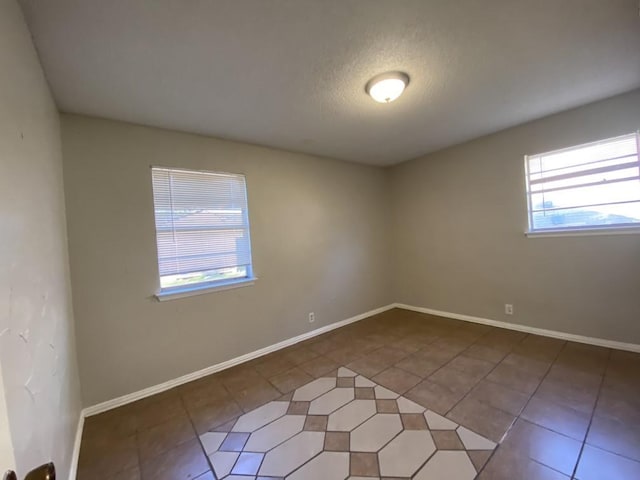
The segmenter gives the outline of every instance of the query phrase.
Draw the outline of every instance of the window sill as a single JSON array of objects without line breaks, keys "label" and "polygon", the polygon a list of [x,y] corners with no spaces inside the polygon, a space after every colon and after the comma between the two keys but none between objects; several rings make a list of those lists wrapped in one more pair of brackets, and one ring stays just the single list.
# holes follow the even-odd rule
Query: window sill
[{"label": "window sill", "polygon": [[164,301],[211,293],[211,292],[227,290],[249,286],[253,285],[257,279],[256,277],[251,277],[249,278],[244,278],[211,284],[191,286],[157,293],[154,297],[159,301]]},{"label": "window sill", "polygon": [[525,235],[530,238],[553,237],[589,236],[615,235],[640,234],[640,226],[638,227],[621,227],[601,228],[583,229],[549,230],[527,231],[526,230]]}]

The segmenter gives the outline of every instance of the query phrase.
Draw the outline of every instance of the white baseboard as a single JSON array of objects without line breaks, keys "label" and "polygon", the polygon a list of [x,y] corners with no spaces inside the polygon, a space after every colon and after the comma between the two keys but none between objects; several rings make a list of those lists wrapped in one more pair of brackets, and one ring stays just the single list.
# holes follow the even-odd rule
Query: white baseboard
[{"label": "white baseboard", "polygon": [[185,375],[151,387],[88,407],[82,411],[85,417],[98,414],[168,390],[178,386],[265,355],[314,337],[394,308],[394,305],[387,305],[311,331],[275,344],[226,361]]},{"label": "white baseboard", "polygon": [[400,303],[394,303],[392,307],[459,320],[502,328],[575,342],[604,347],[640,353],[640,345],[604,339],[573,334],[506,322],[467,315],[443,311],[422,307],[418,307]]},{"label": "white baseboard", "polygon": [[572,334],[484,318],[398,303],[393,303],[317,329],[229,360],[157,385],[98,404],[83,409],[78,423],[70,469],[69,480],[75,480],[76,478],[84,421],[86,417],[98,414],[168,390],[175,387],[279,350],[311,338],[359,321],[394,308],[398,308],[437,316],[497,327],[587,344],[640,353],[640,345]]},{"label": "white baseboard", "polygon": [[79,457],[84,424],[85,414],[85,410],[82,410],[78,421],[70,465],[69,474],[69,480],[76,480]]}]

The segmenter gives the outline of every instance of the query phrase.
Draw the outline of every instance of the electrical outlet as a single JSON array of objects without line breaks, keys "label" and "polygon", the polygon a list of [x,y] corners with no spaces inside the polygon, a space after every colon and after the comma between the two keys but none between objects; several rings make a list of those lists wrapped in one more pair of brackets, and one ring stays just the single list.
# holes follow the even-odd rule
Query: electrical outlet
[{"label": "electrical outlet", "polygon": [[509,315],[513,315],[514,313],[514,309],[512,304],[505,304],[505,314]]},{"label": "electrical outlet", "polygon": [[308,319],[309,323],[313,323],[315,320],[315,316],[314,312],[310,312],[308,315]]}]

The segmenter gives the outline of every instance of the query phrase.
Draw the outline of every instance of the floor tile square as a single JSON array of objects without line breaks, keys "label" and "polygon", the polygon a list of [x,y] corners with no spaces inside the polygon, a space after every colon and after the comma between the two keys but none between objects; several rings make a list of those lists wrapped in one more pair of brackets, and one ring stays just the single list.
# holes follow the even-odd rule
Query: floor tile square
[{"label": "floor tile square", "polygon": [[264,456],[262,453],[257,453],[245,452],[240,454],[232,471],[233,474],[240,475],[253,475],[257,474],[259,468]]},{"label": "floor tile square", "polygon": [[575,478],[578,480],[597,480],[636,479],[640,478],[640,462],[593,447],[586,444],[581,455]]},{"label": "floor tile square", "polygon": [[417,352],[401,360],[394,365],[396,367],[422,378],[426,377],[434,372],[441,367],[444,363],[427,358],[420,352]]},{"label": "floor tile square", "polygon": [[309,410],[309,414],[314,415],[328,415],[351,401],[355,398],[355,393],[353,388],[336,388],[311,401]]},{"label": "floor tile square", "polygon": [[485,376],[494,368],[495,363],[467,356],[464,354],[456,357],[447,364],[447,366],[467,373],[474,378],[482,378]]},{"label": "floor tile square", "polygon": [[467,451],[467,454],[472,462],[477,472],[480,472],[489,459],[493,453],[493,451],[479,450],[474,451]]},{"label": "floor tile square", "polygon": [[341,365],[345,365],[361,357],[362,355],[361,353],[354,350],[347,346],[348,347],[341,347],[335,350],[332,350],[326,353],[325,356],[337,362]]},{"label": "floor tile square", "polygon": [[289,415],[305,415],[308,413],[310,402],[306,401],[291,401],[288,408],[287,413]]},{"label": "floor tile square", "polygon": [[285,477],[322,451],[324,443],[324,433],[309,431],[303,431],[270,451],[265,456],[259,471],[259,476],[274,477]]},{"label": "floor tile square", "polygon": [[436,446],[439,450],[463,450],[465,449],[456,431],[433,431],[432,434],[433,439]]},{"label": "floor tile square", "polygon": [[305,420],[305,416],[297,416],[286,415],[270,423],[258,430],[252,433],[243,450],[254,452],[266,452],[281,443],[299,433],[303,428]]},{"label": "floor tile square", "polygon": [[442,479],[473,480],[476,476],[476,471],[470,459],[464,451],[456,451],[438,450],[428,461],[413,478],[416,480],[438,480]]},{"label": "floor tile square", "polygon": [[184,414],[166,422],[138,432],[137,439],[138,452],[140,461],[143,462],[156,456],[182,443],[195,438],[195,432],[188,416]]},{"label": "floor tile square", "polygon": [[470,392],[467,397],[489,405],[493,407],[513,415],[519,415],[529,400],[529,395],[517,391],[503,385],[492,382],[488,380],[481,380]]},{"label": "floor tile square", "polygon": [[552,402],[534,395],[531,399],[522,413],[521,418],[554,431],[568,436],[580,441],[584,441],[591,419],[591,415],[575,410],[567,406]]},{"label": "floor tile square", "polygon": [[378,399],[375,401],[376,405],[377,413],[399,413],[398,406],[396,400],[386,399]]},{"label": "floor tile square", "polygon": [[199,435],[220,426],[234,419],[243,413],[237,403],[232,400],[225,399],[190,410],[189,415]]},{"label": "floor tile square", "polygon": [[390,366],[388,362],[374,356],[366,355],[352,362],[347,365],[348,368],[366,377],[371,378],[375,375],[384,370]]},{"label": "floor tile square", "polygon": [[248,439],[250,434],[248,433],[230,432],[220,446],[219,450],[224,451],[234,451],[238,452],[242,451]]},{"label": "floor tile square", "polygon": [[299,365],[306,362],[318,357],[319,354],[308,348],[300,347],[291,349],[283,353],[283,355],[287,360],[295,365]]},{"label": "floor tile square", "polygon": [[583,443],[520,419],[514,425],[509,432],[500,448],[504,447],[517,452],[566,475],[571,476],[577,461]]},{"label": "floor tile square", "polygon": [[286,412],[289,404],[287,402],[273,401],[275,402],[270,402],[258,408],[239,417],[235,422],[231,430],[235,432],[253,432],[279,418],[283,416]]},{"label": "floor tile square", "polygon": [[235,463],[239,456],[239,452],[215,452],[209,456],[209,460],[217,477],[218,478],[222,478],[230,473]]},{"label": "floor tile square", "polygon": [[405,430],[428,430],[426,420],[423,414],[419,414],[415,413],[411,414],[406,414],[404,413],[400,415],[403,426]]},{"label": "floor tile square", "polygon": [[522,355],[512,352],[505,357],[502,361],[502,364],[511,366],[525,372],[540,376],[544,376],[547,372],[551,365],[551,361],[543,361],[526,355]]},{"label": "floor tile square", "polygon": [[542,376],[537,374],[532,374],[518,369],[512,366],[501,363],[485,378],[488,380],[506,386],[525,394],[532,395],[542,380]]},{"label": "floor tile square", "polygon": [[328,420],[328,415],[307,415],[304,425],[303,430],[308,431],[326,431]]},{"label": "floor tile square", "polygon": [[555,470],[533,460],[525,454],[521,454],[512,449],[506,449],[501,446],[490,459],[476,480],[570,480],[570,476],[567,476]]},{"label": "floor tile square", "polygon": [[284,355],[279,352],[276,352],[257,359],[252,362],[255,369],[259,374],[266,378],[273,377],[290,369],[295,367],[294,363],[288,360]]},{"label": "floor tile square", "polygon": [[227,433],[225,432],[206,432],[200,436],[200,441],[204,450],[207,455],[211,454],[217,451],[222,443],[226,439]]},{"label": "floor tile square", "polygon": [[[349,453],[343,452],[330,452],[324,451],[297,470],[291,475],[287,477],[287,480],[342,480],[349,475]],[[258,480],[281,480],[270,478],[262,477],[258,477]],[[251,480],[246,478],[236,480]]]},{"label": "floor tile square", "polygon": [[338,377],[337,380],[337,387],[347,388],[354,387],[355,383],[355,378],[353,377]]},{"label": "floor tile square", "polygon": [[439,384],[446,387],[450,390],[459,394],[464,395],[466,394],[481,380],[484,375],[468,371],[460,370],[447,364],[447,365],[443,367],[428,377],[429,381]]},{"label": "floor tile square", "polygon": [[396,437],[378,453],[379,466],[381,475],[385,477],[412,477],[413,475],[436,450],[431,434],[427,431],[413,431],[405,430]]},{"label": "floor tile square", "polygon": [[280,397],[281,393],[268,382],[265,380],[257,383],[245,389],[238,391],[233,394],[233,397],[237,403],[242,408],[244,412],[248,412],[268,402],[276,399]]},{"label": "floor tile square", "polygon": [[447,418],[451,419],[457,423],[463,425],[472,430],[496,442],[500,442],[503,436],[517,417],[487,405],[468,398],[466,398],[459,403],[447,414]]},{"label": "floor tile square", "polygon": [[324,446],[324,450],[329,451],[337,451],[348,452],[350,444],[350,432],[326,432]]},{"label": "floor tile square", "polygon": [[395,367],[391,367],[372,378],[373,381],[397,393],[402,394],[419,383],[422,379],[419,377],[410,373]]},{"label": "floor tile square", "polygon": [[248,363],[230,368],[216,374],[216,378],[221,381],[227,390],[231,393],[250,387],[253,384],[257,382],[264,381],[263,377]]},{"label": "floor tile square", "polygon": [[270,383],[274,385],[281,393],[288,393],[309,382],[313,379],[311,376],[301,369],[296,367],[270,378],[269,379]]},{"label": "floor tile square", "polygon": [[178,478],[193,478],[210,470],[209,466],[198,440],[193,439],[174,448],[146,462],[142,463],[142,476],[144,479],[165,480],[174,480]]},{"label": "floor tile square", "polygon": [[[244,364],[86,420],[78,469],[78,480],[159,480],[227,478],[231,480],[325,480],[348,477],[351,468],[362,473],[348,478],[393,480],[472,479],[480,471],[479,480],[569,480],[575,468],[575,480],[640,479],[640,355],[593,347],[401,310],[392,310]],[[503,442],[494,449],[506,430]],[[591,426],[583,443],[592,414]]]},{"label": "floor tile square", "polygon": [[318,378],[324,376],[330,372],[337,369],[340,365],[335,361],[323,356],[321,356],[308,361],[301,364],[298,367],[313,377]]},{"label": "floor tile square", "polygon": [[376,414],[376,406],[374,400],[354,400],[330,414],[328,419],[327,430],[334,431],[350,431],[367,420],[371,417]]},{"label": "floor tile square", "polygon": [[378,457],[376,453],[372,453],[352,452],[350,455],[350,475],[355,476],[376,477],[380,475],[379,470]]},{"label": "floor tile square", "polygon": [[355,398],[358,399],[375,399],[374,389],[371,387],[355,387]]},{"label": "floor tile square", "polygon": [[377,414],[372,417],[352,431],[350,436],[351,450],[361,452],[376,452],[399,433],[401,432],[403,428],[399,415],[395,414]]},{"label": "floor tile square", "polygon": [[587,443],[597,447],[626,457],[640,462],[640,423],[633,423],[623,422],[603,416],[595,415],[592,421],[586,441]]},{"label": "floor tile square", "polygon": [[496,349],[480,344],[476,344],[471,346],[465,351],[465,355],[469,357],[475,358],[486,361],[496,364],[500,362],[507,354],[504,350]]},{"label": "floor tile square", "polygon": [[557,379],[548,375],[539,386],[535,393],[536,397],[545,399],[555,403],[569,407],[589,415],[593,413],[600,388],[600,383],[593,385],[575,384],[570,381]]},{"label": "floor tile square", "polygon": [[404,396],[413,401],[442,415],[446,414],[456,403],[463,398],[464,394],[459,392],[455,392],[446,387],[424,379],[423,381],[407,392]]}]

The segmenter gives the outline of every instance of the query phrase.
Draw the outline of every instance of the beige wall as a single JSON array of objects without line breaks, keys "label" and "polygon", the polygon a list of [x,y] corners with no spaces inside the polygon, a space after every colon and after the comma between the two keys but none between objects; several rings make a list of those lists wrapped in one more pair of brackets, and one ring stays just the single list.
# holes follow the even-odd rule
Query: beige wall
[{"label": "beige wall", "polygon": [[10,469],[15,469],[15,458],[13,446],[13,442],[11,436],[8,413],[5,396],[4,385],[2,377],[2,368],[0,368],[0,473]]},{"label": "beige wall", "polygon": [[[385,170],[232,142],[80,116],[62,115],[67,210],[69,218],[69,239],[82,388],[86,406],[148,387],[232,358],[392,302],[388,271],[388,191]],[[260,279],[252,286],[163,302],[152,299],[159,286],[150,169],[154,165],[246,173],[255,274]],[[315,311],[316,323],[308,324],[307,314]]]},{"label": "beige wall", "polygon": [[[395,301],[419,306],[613,340],[640,343],[640,302],[636,294],[640,279],[640,236],[634,235],[548,238],[525,238],[524,155],[629,132],[640,126],[640,90],[495,134],[385,170],[210,138],[73,115],[62,115],[66,194],[73,286],[84,404],[88,406],[169,380],[331,323]],[[254,286],[164,302],[153,300],[158,286],[150,165],[159,165],[246,173],[247,177],[255,273],[260,278]],[[503,315],[505,302],[515,304],[514,317]],[[317,320],[312,326],[306,320],[308,312],[315,311]]]},{"label": "beige wall", "polygon": [[[35,466],[53,460],[62,479],[68,475],[75,433],[80,411],[80,397],[76,361],[68,268],[59,119],[19,7],[13,0],[0,0],[0,139],[0,218],[2,222],[0,257],[0,360],[8,420],[18,473],[22,475]],[[0,428],[6,425],[0,418]],[[6,438],[6,429],[0,437]]]},{"label": "beige wall", "polygon": [[[619,341],[640,343],[640,235],[598,236],[547,238],[526,238],[523,234],[527,225],[523,156],[631,132],[640,128],[640,90],[510,129],[403,164],[391,170],[393,213],[394,300],[412,305]],[[514,303],[515,313],[512,317],[504,314],[504,303]]]}]

